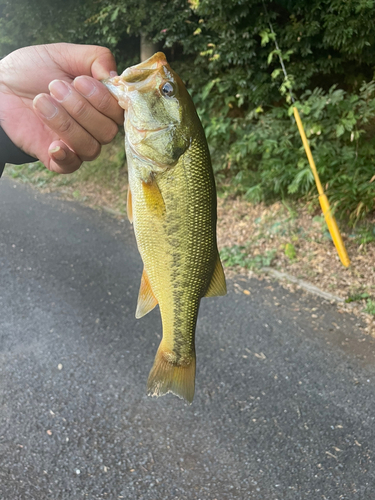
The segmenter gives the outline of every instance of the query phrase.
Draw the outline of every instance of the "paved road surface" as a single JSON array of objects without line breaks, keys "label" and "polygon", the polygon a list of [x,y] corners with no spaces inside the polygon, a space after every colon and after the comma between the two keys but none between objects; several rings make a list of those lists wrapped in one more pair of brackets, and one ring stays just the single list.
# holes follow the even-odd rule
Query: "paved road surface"
[{"label": "paved road surface", "polygon": [[[1,500],[36,499],[224,500],[375,499],[374,441],[375,391],[375,341],[363,335],[354,317],[337,312],[336,307],[302,293],[290,294],[276,283],[238,280],[229,282],[228,297],[203,300],[197,328],[198,369],[196,397],[191,407],[170,395],[156,400],[145,396],[145,383],[160,339],[161,327],[158,309],[140,320],[133,318],[142,266],[129,223],[75,204],[42,194],[3,178],[0,183],[0,308],[0,496]],[[250,297],[241,292],[241,287],[251,291]]]}]

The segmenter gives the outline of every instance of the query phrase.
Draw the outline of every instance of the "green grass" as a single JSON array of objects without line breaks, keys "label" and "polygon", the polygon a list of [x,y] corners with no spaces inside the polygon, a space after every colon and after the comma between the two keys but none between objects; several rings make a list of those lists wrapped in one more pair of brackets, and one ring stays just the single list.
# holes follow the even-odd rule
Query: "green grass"
[{"label": "green grass", "polygon": [[275,250],[266,251],[263,255],[258,255],[250,257],[244,246],[235,245],[231,247],[223,247],[220,252],[220,256],[224,264],[229,267],[235,267],[237,266],[253,270],[260,269],[263,267],[269,267],[272,263],[273,259],[275,258],[276,252]]},{"label": "green grass", "polygon": [[367,313],[373,315],[375,315],[375,301],[371,300],[372,299],[367,299],[366,306],[364,310]]},{"label": "green grass", "polygon": [[344,301],[347,303],[349,303],[366,299],[370,299],[370,295],[366,292],[364,293],[360,293],[352,295],[351,295]]},{"label": "green grass", "polygon": [[375,241],[375,225],[373,224],[367,223],[356,229],[355,234],[355,239],[358,244],[362,245],[366,245]]},{"label": "green grass", "polygon": [[287,243],[284,250],[285,254],[291,261],[295,260],[297,256],[295,246],[291,243]]}]

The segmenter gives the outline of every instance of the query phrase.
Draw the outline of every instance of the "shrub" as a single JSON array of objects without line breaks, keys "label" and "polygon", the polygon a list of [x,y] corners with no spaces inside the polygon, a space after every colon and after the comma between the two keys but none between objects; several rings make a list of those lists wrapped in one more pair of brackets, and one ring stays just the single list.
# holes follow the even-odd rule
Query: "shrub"
[{"label": "shrub", "polygon": [[[375,124],[375,82],[362,84],[358,93],[348,93],[333,86],[326,92],[319,88],[304,93],[297,104],[322,183],[338,214],[348,214],[354,222],[375,208],[375,143],[373,139]],[[213,156],[215,168],[220,174],[234,173],[233,185],[252,202],[271,201],[276,198],[300,197],[316,190],[314,180],[293,115],[292,107],[282,105],[264,110],[260,107],[244,116],[230,120],[227,116],[202,115]]]}]

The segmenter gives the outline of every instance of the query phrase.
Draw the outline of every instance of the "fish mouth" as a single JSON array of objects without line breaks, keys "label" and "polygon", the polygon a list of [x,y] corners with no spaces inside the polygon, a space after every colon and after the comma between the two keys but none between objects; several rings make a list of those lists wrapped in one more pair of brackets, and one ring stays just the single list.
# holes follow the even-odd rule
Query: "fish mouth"
[{"label": "fish mouth", "polygon": [[120,75],[103,80],[102,81],[111,93],[119,102],[122,107],[127,111],[129,104],[129,92],[136,90],[144,92],[154,89],[154,82],[155,76],[161,72],[164,78],[171,78],[172,74],[165,55],[161,52],[158,52],[148,59],[141,63],[128,68]]},{"label": "fish mouth", "polygon": [[168,66],[168,63],[165,54],[161,52],[158,52],[145,61],[133,66],[128,68],[122,73],[121,78],[122,82],[126,84],[138,83],[145,80],[152,74],[159,70],[164,66]]}]

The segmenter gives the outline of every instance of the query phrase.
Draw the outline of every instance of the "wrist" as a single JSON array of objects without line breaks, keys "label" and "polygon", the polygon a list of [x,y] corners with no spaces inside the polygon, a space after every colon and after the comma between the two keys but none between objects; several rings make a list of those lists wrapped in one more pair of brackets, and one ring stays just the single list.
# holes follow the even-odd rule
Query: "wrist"
[{"label": "wrist", "polygon": [[0,170],[2,171],[1,166],[6,163],[19,164],[38,161],[37,159],[27,154],[15,145],[8,136],[2,128],[0,122]]}]

